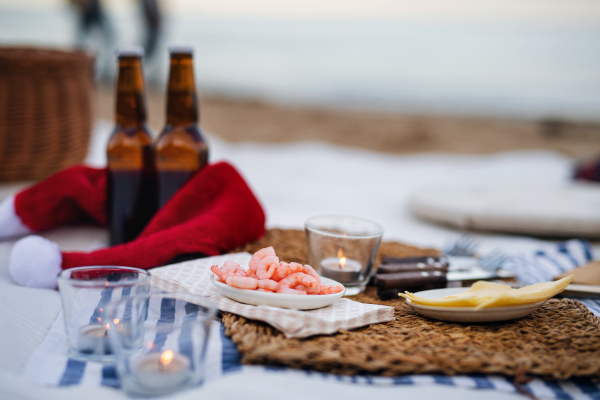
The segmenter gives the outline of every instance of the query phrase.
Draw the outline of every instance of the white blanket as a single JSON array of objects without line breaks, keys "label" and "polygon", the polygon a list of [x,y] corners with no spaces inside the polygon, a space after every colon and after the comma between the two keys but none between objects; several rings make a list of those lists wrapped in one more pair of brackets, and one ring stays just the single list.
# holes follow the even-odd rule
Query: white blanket
[{"label": "white blanket", "polygon": [[[385,226],[384,240],[397,240],[421,246],[441,247],[449,237],[457,237],[460,233],[455,230],[423,222],[412,216],[406,206],[410,194],[420,187],[438,184],[487,184],[514,182],[525,184],[530,182],[549,187],[558,187],[569,179],[572,160],[556,153],[541,151],[518,152],[476,156],[436,154],[406,155],[387,155],[314,143],[263,145],[249,143],[231,144],[210,137],[211,161],[226,159],[238,168],[258,197],[266,211],[268,227],[303,228],[304,219],[314,215],[331,213],[355,215],[375,220]],[[8,276],[8,255],[14,241],[0,241],[0,399],[80,399],[125,398],[121,392],[99,387],[92,390],[80,386],[60,389],[36,386],[22,377],[25,366],[33,353],[42,343],[60,312],[60,297],[55,291],[16,287]],[[342,398],[355,399],[377,396],[456,399],[473,397],[473,392],[459,386],[397,385],[382,387],[347,385],[331,379],[309,379],[252,369],[229,375],[176,398],[253,398],[252,394],[262,390],[262,398],[281,398],[283,392],[288,399],[305,398],[305,394],[288,389],[293,385],[309,388],[316,398]],[[57,243],[65,250],[90,250],[107,243],[107,232],[102,228],[81,226],[56,229],[43,235]],[[496,246],[513,254],[526,253],[552,242],[523,236],[478,234],[483,254]],[[96,165],[103,165],[103,146],[111,124],[100,124],[89,161]],[[490,399],[512,397],[506,392],[481,388],[487,392],[476,394]],[[14,192],[16,185],[9,185],[0,196]],[[272,384],[272,392],[264,393],[265,382]],[[594,250],[598,252],[598,244],[593,242]]]}]

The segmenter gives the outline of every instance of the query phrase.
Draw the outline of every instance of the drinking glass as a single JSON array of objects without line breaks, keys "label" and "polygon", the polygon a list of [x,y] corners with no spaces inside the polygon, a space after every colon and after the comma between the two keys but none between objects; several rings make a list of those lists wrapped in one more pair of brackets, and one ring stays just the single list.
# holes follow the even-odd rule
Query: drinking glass
[{"label": "drinking glass", "polygon": [[161,396],[201,384],[204,380],[204,364],[211,322],[216,314],[216,308],[211,300],[201,296],[179,293],[163,293],[136,296],[109,303],[107,313],[110,323],[109,337],[116,356],[116,365],[123,389],[129,396]]},{"label": "drinking glass", "polygon": [[108,337],[109,324],[106,315],[106,306],[109,302],[150,292],[150,274],[146,270],[130,267],[104,266],[89,266],[62,270],[58,277],[58,285],[60,293],[67,337],[71,358],[107,362],[114,360],[114,355]]},{"label": "drinking glass", "polygon": [[369,279],[383,233],[383,228],[378,223],[357,217],[332,215],[310,217],[305,223],[305,229],[307,241],[309,263],[320,275],[338,281],[346,287],[346,295],[356,295],[364,290]]}]

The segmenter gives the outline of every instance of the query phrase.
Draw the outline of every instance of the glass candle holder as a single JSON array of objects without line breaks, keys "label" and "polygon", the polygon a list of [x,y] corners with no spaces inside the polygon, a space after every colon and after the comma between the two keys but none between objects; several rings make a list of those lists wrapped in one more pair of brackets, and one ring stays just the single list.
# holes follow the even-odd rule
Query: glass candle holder
[{"label": "glass candle holder", "polygon": [[137,296],[110,303],[107,308],[110,324],[109,337],[116,356],[116,365],[123,389],[129,396],[161,396],[201,384],[204,380],[204,363],[211,322],[216,314],[216,308],[211,300],[200,296],[177,293],[163,293]]},{"label": "glass candle holder", "polygon": [[58,277],[58,285],[61,297],[67,338],[71,357],[78,359],[90,360],[104,362],[110,362],[114,360],[114,355],[108,337],[109,324],[106,315],[106,305],[111,301],[147,293],[150,289],[150,274],[145,270],[129,267],[101,266],[90,266],[62,270]]},{"label": "glass candle holder", "polygon": [[327,215],[309,218],[305,223],[305,229],[307,241],[309,263],[322,276],[338,281],[346,287],[346,295],[356,295],[364,290],[369,279],[375,258],[382,238],[383,228],[377,223],[361,218],[346,216]]}]

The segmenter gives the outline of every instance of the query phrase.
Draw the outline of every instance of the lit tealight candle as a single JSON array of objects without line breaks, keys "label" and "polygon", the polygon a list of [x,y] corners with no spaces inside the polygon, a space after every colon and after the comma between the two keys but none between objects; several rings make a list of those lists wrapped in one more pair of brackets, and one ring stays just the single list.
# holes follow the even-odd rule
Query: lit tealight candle
[{"label": "lit tealight candle", "polygon": [[78,342],[79,348],[81,352],[88,354],[103,355],[112,354],[112,350],[108,339],[108,335],[109,324],[101,323],[95,323],[83,326],[79,329]]},{"label": "lit tealight candle", "polygon": [[155,389],[161,392],[168,392],[173,391],[191,377],[190,360],[187,356],[182,354],[173,352],[172,350],[168,350],[161,353],[151,353],[140,357],[135,364],[135,368],[140,385],[150,389]]},{"label": "lit tealight candle", "polygon": [[342,251],[338,249],[338,257],[332,257],[326,258],[321,261],[322,275],[326,277],[337,281],[341,283],[353,283],[361,280],[362,265],[356,260],[344,257]]}]

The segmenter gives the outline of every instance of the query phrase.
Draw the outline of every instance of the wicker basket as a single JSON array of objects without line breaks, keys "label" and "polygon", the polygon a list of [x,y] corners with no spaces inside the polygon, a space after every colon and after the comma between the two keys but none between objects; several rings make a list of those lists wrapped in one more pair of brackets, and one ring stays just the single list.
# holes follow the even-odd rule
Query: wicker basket
[{"label": "wicker basket", "polygon": [[31,48],[0,48],[0,181],[39,180],[64,168],[83,161],[87,154],[92,124],[93,82],[93,58],[85,53]]}]

